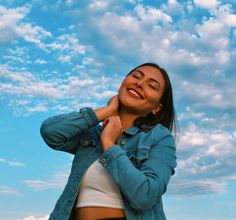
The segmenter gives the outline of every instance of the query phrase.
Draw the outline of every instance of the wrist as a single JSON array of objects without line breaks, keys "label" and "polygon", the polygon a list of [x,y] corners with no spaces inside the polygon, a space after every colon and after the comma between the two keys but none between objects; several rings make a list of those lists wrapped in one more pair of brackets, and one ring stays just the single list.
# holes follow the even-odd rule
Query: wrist
[{"label": "wrist", "polygon": [[109,106],[105,106],[104,108],[106,108],[107,114],[108,117],[116,114],[117,110],[116,112],[116,109],[114,109]]},{"label": "wrist", "polygon": [[108,149],[114,145],[116,143],[109,141],[105,142],[103,142],[102,145],[104,151],[108,150]]},{"label": "wrist", "polygon": [[99,122],[104,121],[104,120],[112,115],[114,115],[113,110],[107,106],[104,106],[100,108],[94,110],[95,114],[96,114],[99,121]]}]

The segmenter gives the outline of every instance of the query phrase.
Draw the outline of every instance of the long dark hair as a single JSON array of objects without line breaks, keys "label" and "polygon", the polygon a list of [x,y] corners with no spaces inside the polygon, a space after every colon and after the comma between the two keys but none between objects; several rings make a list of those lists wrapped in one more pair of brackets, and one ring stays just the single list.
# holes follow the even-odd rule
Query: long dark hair
[{"label": "long dark hair", "polygon": [[147,115],[148,116],[136,118],[134,122],[134,125],[144,130],[148,130],[152,128],[154,126],[159,123],[161,124],[172,132],[174,132],[175,133],[178,127],[178,123],[176,117],[174,106],[172,88],[170,80],[168,75],[165,69],[154,63],[145,63],[138,66],[129,72],[126,77],[132,73],[134,71],[139,68],[143,66],[149,66],[153,67],[157,69],[162,73],[164,80],[165,84],[163,94],[161,98],[160,103],[162,104],[162,108],[159,112],[154,115],[152,112]]}]

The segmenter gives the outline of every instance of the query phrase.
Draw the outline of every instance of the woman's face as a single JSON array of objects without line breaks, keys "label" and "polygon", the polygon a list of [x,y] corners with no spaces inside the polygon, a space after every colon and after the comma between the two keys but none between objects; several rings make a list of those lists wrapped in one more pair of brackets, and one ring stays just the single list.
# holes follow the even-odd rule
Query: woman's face
[{"label": "woman's face", "polygon": [[139,116],[146,116],[151,112],[155,113],[161,110],[161,105],[160,100],[162,96],[164,90],[165,82],[162,73],[158,69],[151,66],[143,66],[135,70],[124,79],[119,89],[118,94],[119,99],[121,103],[122,107],[132,111],[132,113],[136,114]]}]

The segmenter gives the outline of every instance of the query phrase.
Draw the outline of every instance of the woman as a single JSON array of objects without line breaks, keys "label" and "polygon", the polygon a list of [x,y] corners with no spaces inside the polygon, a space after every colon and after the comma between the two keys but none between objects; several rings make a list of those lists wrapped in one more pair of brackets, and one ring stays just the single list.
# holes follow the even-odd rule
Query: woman
[{"label": "woman", "polygon": [[[81,108],[79,112],[73,112],[52,117],[43,122],[41,129],[41,134],[46,143],[54,149],[68,152],[75,155],[67,184],[49,219],[62,220],[72,219],[81,220],[110,219],[147,220],[161,220],[166,219],[162,204],[162,196],[165,192],[171,176],[176,166],[175,143],[171,132],[175,122],[171,83],[165,70],[153,63],[145,63],[132,70],[123,81],[119,89],[118,94],[111,98],[106,106],[93,110],[89,107]],[[98,124],[103,121],[103,126]]]}]

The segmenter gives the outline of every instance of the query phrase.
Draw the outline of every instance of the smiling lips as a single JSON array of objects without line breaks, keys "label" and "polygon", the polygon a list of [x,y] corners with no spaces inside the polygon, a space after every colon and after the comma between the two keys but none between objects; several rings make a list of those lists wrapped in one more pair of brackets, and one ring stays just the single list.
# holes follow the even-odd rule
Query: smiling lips
[{"label": "smiling lips", "polygon": [[143,99],[143,97],[136,89],[130,88],[126,90],[128,91],[128,93],[133,97],[141,99]]}]

